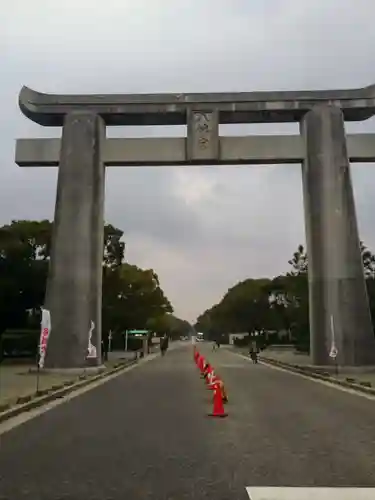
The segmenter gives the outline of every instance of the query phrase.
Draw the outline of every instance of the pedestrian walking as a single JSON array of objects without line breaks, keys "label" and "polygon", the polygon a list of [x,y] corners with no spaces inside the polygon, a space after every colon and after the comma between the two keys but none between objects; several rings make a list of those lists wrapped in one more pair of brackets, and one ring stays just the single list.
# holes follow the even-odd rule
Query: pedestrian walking
[{"label": "pedestrian walking", "polygon": [[257,364],[258,362],[258,355],[256,349],[252,346],[251,345],[249,353],[250,357],[252,360],[253,364]]},{"label": "pedestrian walking", "polygon": [[161,339],[160,345],[161,355],[164,356],[169,346],[169,339],[167,334],[165,334]]}]

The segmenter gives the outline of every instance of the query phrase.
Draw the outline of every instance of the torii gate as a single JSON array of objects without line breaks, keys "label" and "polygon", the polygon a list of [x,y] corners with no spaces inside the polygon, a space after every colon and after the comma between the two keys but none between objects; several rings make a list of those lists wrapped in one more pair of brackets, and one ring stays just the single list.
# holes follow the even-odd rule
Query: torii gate
[{"label": "torii gate", "polygon": [[[26,87],[21,90],[19,100],[21,110],[29,118],[40,125],[63,127],[62,139],[19,139],[16,146],[16,163],[21,166],[59,166],[53,241],[46,304],[51,313],[52,329],[45,366],[52,368],[72,368],[85,366],[88,333],[92,319],[96,326],[96,347],[100,355],[103,226],[105,166],[256,164],[301,163],[309,271],[309,286],[311,349],[314,365],[328,365],[333,323],[338,365],[375,365],[375,345],[361,256],[349,162],[375,162],[375,134],[345,135],[344,121],[366,120],[375,114],[375,85],[366,88],[351,90],[198,94],[82,95],[52,95],[38,93]],[[301,136],[275,136],[219,137],[219,123],[255,123],[300,122]],[[176,125],[187,124],[187,137],[174,138],[106,139],[105,125]]]}]

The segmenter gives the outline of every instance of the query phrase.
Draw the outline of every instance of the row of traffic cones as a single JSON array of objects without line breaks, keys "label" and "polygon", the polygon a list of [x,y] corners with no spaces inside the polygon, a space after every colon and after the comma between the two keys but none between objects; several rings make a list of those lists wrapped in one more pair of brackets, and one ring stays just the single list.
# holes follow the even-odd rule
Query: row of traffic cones
[{"label": "row of traffic cones", "polygon": [[203,355],[199,353],[198,349],[194,345],[194,359],[197,366],[200,371],[201,376],[205,381],[208,389],[213,391],[213,411],[208,416],[223,418],[229,415],[225,410],[224,404],[228,402],[228,399],[224,384],[220,377],[215,372],[211,364],[207,361]]}]

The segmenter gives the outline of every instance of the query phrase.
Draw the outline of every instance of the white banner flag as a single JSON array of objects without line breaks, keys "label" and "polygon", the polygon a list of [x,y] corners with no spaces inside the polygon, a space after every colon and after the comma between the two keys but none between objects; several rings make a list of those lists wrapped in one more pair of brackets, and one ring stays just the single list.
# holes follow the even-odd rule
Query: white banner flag
[{"label": "white banner flag", "polygon": [[39,347],[39,361],[38,363],[40,369],[44,367],[45,358],[47,349],[48,340],[51,332],[51,320],[50,311],[42,308],[41,332],[40,336]]},{"label": "white banner flag", "polygon": [[335,359],[336,358],[338,354],[338,350],[336,346],[335,339],[335,334],[334,319],[332,315],[331,316],[331,347],[329,355],[332,359]]},{"label": "white banner flag", "polygon": [[88,347],[88,351],[87,358],[96,358],[97,356],[97,351],[96,347],[92,344],[91,339],[92,339],[93,331],[95,327],[95,324],[92,320],[91,322],[91,326],[89,332]]}]

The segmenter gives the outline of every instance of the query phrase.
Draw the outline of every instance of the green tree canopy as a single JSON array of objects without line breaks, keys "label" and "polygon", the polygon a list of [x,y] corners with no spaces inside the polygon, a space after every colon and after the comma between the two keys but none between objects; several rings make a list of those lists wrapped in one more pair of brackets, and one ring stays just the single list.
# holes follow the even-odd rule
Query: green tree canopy
[{"label": "green tree canopy", "polygon": [[129,329],[147,329],[147,323],[152,318],[156,318],[165,314],[173,311],[172,307],[160,286],[157,274],[151,269],[147,270],[143,270],[134,265],[123,263],[106,274],[106,279],[103,285],[103,324],[105,330],[122,331]]},{"label": "green tree canopy", "polygon": [[[228,290],[219,303],[214,305],[199,316],[195,325],[196,330],[205,333],[206,337],[213,340],[219,336],[230,333],[248,332],[249,336],[254,332],[283,332],[288,334],[288,338],[293,340],[297,346],[306,349],[309,344],[309,311],[308,288],[308,259],[306,251],[303,245],[299,245],[288,263],[290,267],[285,274],[276,277],[272,279],[259,279],[249,278],[239,282]],[[362,257],[373,321],[375,320],[375,255],[361,242]]]},{"label": "green tree canopy", "polygon": [[[46,284],[51,247],[53,224],[49,220],[38,221],[18,220],[0,228],[0,334],[7,328],[20,328],[39,327],[40,309],[44,302]],[[125,243],[122,241],[123,231],[109,224],[104,225],[103,270],[103,331],[145,327],[148,320],[174,312],[161,287],[157,275],[153,269],[144,270],[136,266],[124,262]]]}]

